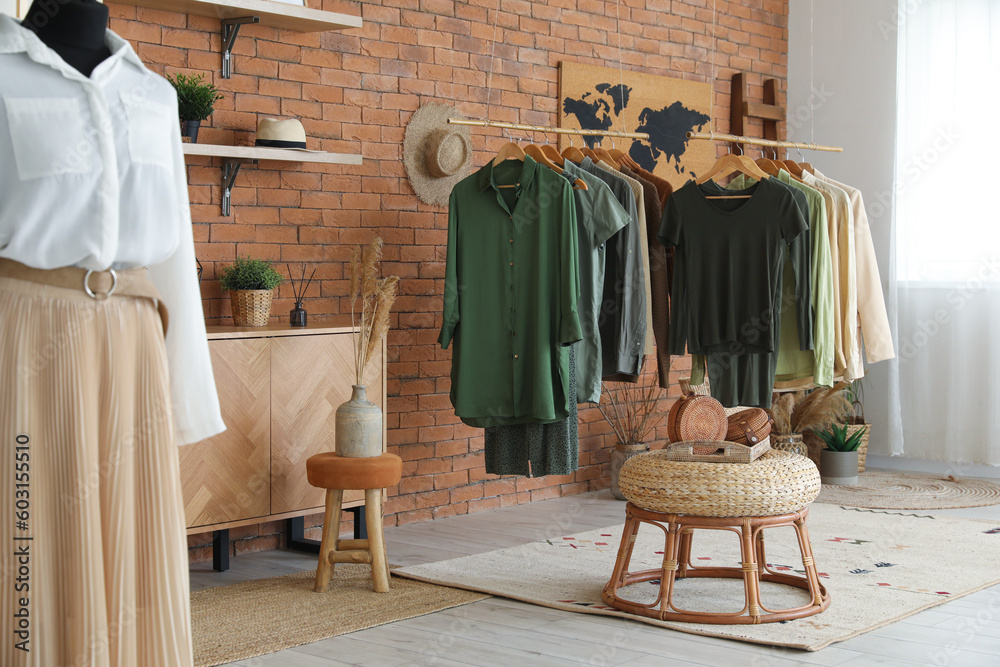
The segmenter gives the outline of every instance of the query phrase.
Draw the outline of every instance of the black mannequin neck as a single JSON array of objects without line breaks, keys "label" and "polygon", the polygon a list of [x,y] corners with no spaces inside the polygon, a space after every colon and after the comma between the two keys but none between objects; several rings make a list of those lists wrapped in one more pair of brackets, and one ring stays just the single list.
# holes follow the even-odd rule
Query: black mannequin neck
[{"label": "black mannequin neck", "polygon": [[22,23],[23,27],[35,32],[42,41],[60,55],[64,61],[88,77],[97,65],[110,56],[110,51],[105,44],[105,38],[109,12],[106,6],[93,0],[64,0],[58,3],[34,0]]}]

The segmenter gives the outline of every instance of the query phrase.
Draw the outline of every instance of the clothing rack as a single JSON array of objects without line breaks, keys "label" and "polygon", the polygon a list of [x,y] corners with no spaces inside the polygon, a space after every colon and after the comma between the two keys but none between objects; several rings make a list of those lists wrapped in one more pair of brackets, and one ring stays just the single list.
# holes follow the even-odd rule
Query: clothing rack
[{"label": "clothing rack", "polygon": [[843,152],[843,148],[810,143],[779,141],[726,134],[719,134],[712,132],[705,133],[687,132],[686,137],[690,140],[717,140],[750,145],[780,148],[790,148],[832,152]]},{"label": "clothing rack", "polygon": [[593,130],[526,125],[484,120],[471,120],[450,118],[447,122],[451,124],[481,127],[493,127],[530,132],[540,132],[571,135],[590,136],[603,136],[649,140],[649,134],[645,133],[610,130]]}]

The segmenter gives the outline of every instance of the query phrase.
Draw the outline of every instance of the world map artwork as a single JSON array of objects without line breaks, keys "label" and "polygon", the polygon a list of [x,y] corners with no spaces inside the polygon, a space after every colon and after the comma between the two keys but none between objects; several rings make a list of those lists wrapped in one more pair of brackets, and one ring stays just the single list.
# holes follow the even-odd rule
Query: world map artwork
[{"label": "world map artwork", "polygon": [[[650,134],[648,140],[585,136],[583,140],[589,148],[619,148],[645,169],[667,179],[676,187],[709,167],[714,161],[714,145],[710,142],[686,139],[686,132],[707,131],[710,127],[709,105],[710,85],[660,76],[571,63],[561,63],[560,116],[562,126],[593,130],[618,130]],[[562,146],[569,146],[573,141],[564,139]]]}]

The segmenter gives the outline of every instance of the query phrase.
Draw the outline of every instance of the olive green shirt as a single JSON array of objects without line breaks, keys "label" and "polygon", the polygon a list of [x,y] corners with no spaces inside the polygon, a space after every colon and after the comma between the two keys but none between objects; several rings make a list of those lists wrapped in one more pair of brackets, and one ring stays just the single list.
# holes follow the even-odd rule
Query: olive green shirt
[{"label": "olive green shirt", "polygon": [[[457,415],[468,425],[481,427],[522,423],[548,423],[568,417],[570,397],[568,393],[569,345],[583,338],[578,313],[579,285],[577,222],[572,186],[564,177],[540,166],[528,155],[523,162],[509,159],[494,167],[492,161],[453,188],[449,205],[448,243],[442,326],[438,342],[446,349],[454,340],[451,380],[451,399]],[[501,190],[498,185],[517,185]]]}]

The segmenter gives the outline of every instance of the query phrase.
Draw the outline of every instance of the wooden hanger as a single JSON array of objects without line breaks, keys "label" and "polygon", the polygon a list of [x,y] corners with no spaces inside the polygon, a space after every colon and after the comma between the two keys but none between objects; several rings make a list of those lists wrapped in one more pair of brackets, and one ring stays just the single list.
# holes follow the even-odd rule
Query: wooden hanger
[{"label": "wooden hanger", "polygon": [[571,145],[562,152],[562,157],[577,164],[581,163],[584,159],[586,157],[581,150],[572,145]]},{"label": "wooden hanger", "polygon": [[711,169],[696,180],[696,183],[701,184],[713,178],[721,178],[735,172],[739,172],[758,180],[764,180],[771,177],[761,169],[744,155],[737,155],[733,153],[728,153],[717,160]]},{"label": "wooden hanger", "polygon": [[492,162],[492,165],[495,166],[508,159],[515,159],[523,162],[526,154],[524,150],[515,142],[509,142],[501,147]]},{"label": "wooden hanger", "polygon": [[559,152],[554,146],[547,144],[541,146],[541,152],[554,163],[560,166],[564,166],[564,159]]},{"label": "wooden hanger", "polygon": [[605,149],[599,147],[592,150],[598,157],[609,165],[617,169],[620,167],[619,162]]},{"label": "wooden hanger", "polygon": [[[550,159],[538,145],[529,145],[524,149],[526,154],[540,164],[551,169],[560,175],[565,171]],[[589,190],[588,186],[583,180],[578,178],[574,181],[573,185],[574,189],[581,190]]]}]

